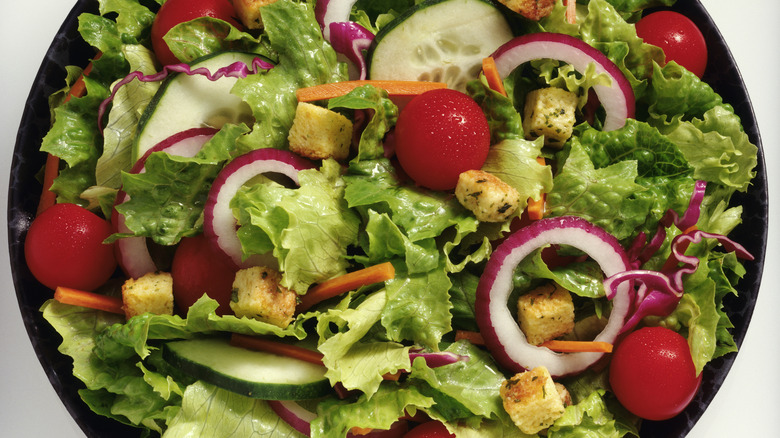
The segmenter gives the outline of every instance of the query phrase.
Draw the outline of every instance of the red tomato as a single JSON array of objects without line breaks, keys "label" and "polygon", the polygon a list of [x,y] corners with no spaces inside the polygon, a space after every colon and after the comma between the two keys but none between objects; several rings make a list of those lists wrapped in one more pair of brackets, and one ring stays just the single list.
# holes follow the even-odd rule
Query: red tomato
[{"label": "red tomato", "polygon": [[173,280],[173,286],[174,300],[179,311],[183,314],[204,294],[219,302],[220,305],[216,313],[221,315],[233,313],[229,306],[235,274],[238,269],[231,260],[214,248],[208,238],[203,235],[199,235],[194,237],[184,238],[177,248],[172,262],[171,273]]},{"label": "red tomato", "polygon": [[480,107],[469,97],[463,93],[449,89],[438,89],[423,93],[410,101],[399,114],[395,130],[395,145],[397,157],[402,168],[418,185],[436,190],[449,190],[455,187],[459,174],[467,170],[480,168],[486,159],[490,144],[490,133],[488,123]]},{"label": "red tomato", "polygon": [[442,423],[438,421],[428,421],[430,422],[423,423],[411,429],[408,433],[404,435],[404,438],[442,438],[455,437],[455,435],[450,433]]},{"label": "red tomato", "polygon": [[25,259],[30,270],[39,282],[52,289],[60,286],[89,291],[96,289],[107,281],[113,274],[117,265],[112,244],[103,244],[104,240],[112,234],[112,229],[107,221],[86,209],[75,204],[61,203],[48,208],[34,219],[27,233],[25,244]]},{"label": "red tomato", "polygon": [[679,414],[690,402],[699,388],[702,376],[697,377],[688,344],[685,338],[672,330],[661,327],[645,327],[630,334],[618,345],[612,355],[609,380],[613,391],[620,402],[630,411],[639,417],[651,420],[664,420]]},{"label": "red tomato", "polygon": [[666,55],[666,61],[674,61],[701,78],[706,68],[708,55],[706,42],[700,30],[690,19],[679,13],[671,11],[658,11],[645,16],[636,23],[637,35],[647,43],[660,47]]},{"label": "red tomato", "polygon": [[160,8],[156,16],[151,29],[151,37],[153,49],[159,61],[164,65],[175,64],[180,62],[172,53],[163,39],[164,35],[173,27],[178,24],[202,17],[210,17],[220,19],[232,24],[240,29],[242,28],[235,16],[235,11],[230,0],[167,0]]}]

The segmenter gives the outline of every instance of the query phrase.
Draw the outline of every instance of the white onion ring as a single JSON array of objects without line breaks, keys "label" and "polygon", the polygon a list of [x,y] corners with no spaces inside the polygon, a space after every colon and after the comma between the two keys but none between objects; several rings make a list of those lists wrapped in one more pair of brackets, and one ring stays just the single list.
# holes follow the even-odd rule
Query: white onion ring
[{"label": "white onion ring", "polygon": [[[512,278],[515,267],[535,249],[551,244],[569,245],[583,251],[599,264],[607,277],[630,269],[627,255],[616,239],[602,229],[579,217],[568,216],[542,219],[513,233],[493,252],[480,279],[476,297],[476,316],[480,331],[490,352],[500,364],[513,372],[519,372],[539,366],[545,366],[554,378],[582,372],[601,358],[604,353],[584,352],[561,354],[544,347],[534,346],[528,343],[524,334],[510,312],[507,303],[513,288]],[[618,285],[617,292],[612,300],[613,307],[606,327],[595,337],[594,341],[613,343],[621,331],[631,306],[630,287],[629,282]]]},{"label": "white onion ring", "polygon": [[236,220],[230,207],[230,203],[238,191],[246,182],[259,175],[266,173],[276,173],[285,175],[298,185],[298,171],[315,167],[312,162],[289,151],[267,148],[254,150],[236,158],[225,166],[220,172],[211,187],[204,209],[204,234],[239,267],[245,267],[252,266],[255,262],[243,260],[241,243],[236,233]]},{"label": "white onion ring", "polygon": [[493,55],[499,75],[504,78],[520,65],[526,62],[538,59],[555,59],[571,65],[580,73],[584,73],[590,64],[595,63],[597,74],[607,74],[612,80],[612,86],[596,85],[592,88],[607,112],[603,128],[605,132],[623,127],[627,118],[633,118],[635,110],[635,98],[632,87],[618,67],[601,52],[578,38],[563,34],[542,32],[515,37],[497,49]]},{"label": "white onion ring", "polygon": [[[218,131],[213,128],[192,128],[173,135],[159,143],[149,150],[134,164],[129,173],[139,174],[145,172],[145,161],[152,152],[165,152],[171,155],[186,157],[194,157],[207,141]],[[150,255],[145,237],[127,237],[118,239],[115,243],[115,254],[119,265],[123,272],[129,277],[136,279],[150,272],[154,272],[158,269]],[[131,230],[125,225],[125,218],[114,208],[112,214],[112,222],[117,233],[132,234]],[[115,206],[128,201],[129,197],[126,193],[120,190],[117,194]]]}]

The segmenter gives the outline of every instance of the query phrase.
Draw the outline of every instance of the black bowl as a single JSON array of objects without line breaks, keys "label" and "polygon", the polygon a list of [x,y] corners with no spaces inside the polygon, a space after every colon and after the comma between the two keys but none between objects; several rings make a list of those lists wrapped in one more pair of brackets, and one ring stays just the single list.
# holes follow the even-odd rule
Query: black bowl
[{"label": "black bowl", "polygon": [[[14,283],[22,317],[34,349],[54,388],[69,412],[88,437],[101,437],[109,430],[115,438],[140,436],[139,430],[95,414],[80,399],[78,392],[84,385],[72,375],[72,360],[58,352],[60,337],[42,317],[39,308],[53,294],[33,278],[25,263],[23,248],[24,235],[35,213],[41,188],[37,176],[45,160],[45,155],[39,151],[41,140],[50,126],[48,96],[63,86],[66,65],[86,66],[94,51],[77,34],[77,16],[83,12],[97,13],[97,0],[78,0],[61,27],[44,58],[28,99],[19,130],[10,173],[8,213],[9,252]],[[765,166],[760,136],[750,101],[739,71],[731,54],[716,26],[699,2],[681,0],[674,8],[692,19],[702,30],[708,43],[710,64],[704,78],[738,114],[751,141],[759,147],[757,175],[749,192],[735,196],[734,202],[744,205],[743,223],[733,232],[732,237],[744,245],[757,258],[747,265],[747,274],[738,286],[740,296],[727,298],[727,311],[735,327],[732,332],[738,346],[742,343],[757,299],[765,255],[768,225],[768,199]],[[702,386],[694,400],[681,415],[663,422],[644,422],[641,432],[643,437],[681,437],[687,434],[706,409],[729,372],[736,355],[732,353],[714,361],[705,369]]]}]

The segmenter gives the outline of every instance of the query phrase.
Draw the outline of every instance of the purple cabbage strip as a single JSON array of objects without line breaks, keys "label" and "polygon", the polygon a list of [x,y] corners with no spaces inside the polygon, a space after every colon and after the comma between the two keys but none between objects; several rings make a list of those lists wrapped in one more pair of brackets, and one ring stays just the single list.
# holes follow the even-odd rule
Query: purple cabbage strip
[{"label": "purple cabbage strip", "polygon": [[365,53],[371,45],[374,39],[374,34],[361,25],[354,22],[349,21],[347,22],[335,22],[329,24],[330,42],[335,51],[344,55],[358,68],[360,81],[366,79],[367,75],[367,63],[365,57]]},{"label": "purple cabbage strip", "polygon": [[426,352],[419,348],[417,349],[410,349],[409,354],[410,359],[413,363],[416,358],[421,357],[426,363],[428,367],[433,368],[442,367],[440,366],[448,365],[462,361],[470,361],[470,356],[459,355],[451,352]]},{"label": "purple cabbage strip", "polygon": [[[674,210],[669,209],[664,216],[659,222],[658,229],[648,244],[642,249],[635,248],[639,243],[636,239],[629,253],[632,266],[637,268],[646,262],[659,250],[666,238],[666,228],[670,227],[674,225],[682,231],[689,229],[697,223],[701,213],[701,208],[706,188],[706,182],[701,180],[697,180],[694,187],[688,207],[681,218]],[[641,234],[637,239],[641,238],[645,239],[645,235]]]},{"label": "purple cabbage strip", "polygon": [[115,85],[109,97],[104,100],[99,107],[98,118],[99,129],[102,133],[103,127],[102,123],[104,114],[120,88],[134,80],[138,80],[142,82],[155,82],[163,80],[173,73],[182,73],[190,76],[199,75],[206,77],[209,81],[215,81],[224,77],[244,78],[252,74],[256,74],[263,70],[273,69],[273,65],[259,57],[255,57],[250,67],[245,62],[238,61],[217,70],[213,73],[204,67],[192,69],[189,65],[184,63],[168,65],[164,66],[161,71],[150,75],[145,75],[139,71],[133,71]]},{"label": "purple cabbage strip", "polygon": [[677,306],[684,292],[683,281],[683,275],[693,274],[699,266],[700,261],[697,257],[684,255],[685,251],[691,243],[699,243],[705,238],[717,240],[727,251],[736,253],[737,257],[748,260],[753,260],[753,256],[742,246],[727,237],[722,235],[695,230],[675,237],[671,244],[671,259],[677,262],[675,268],[662,272],[638,269],[619,273],[607,278],[604,282],[609,300],[615,295],[619,284],[626,281],[632,281],[640,285],[632,297],[635,309],[632,315],[624,325],[622,332],[632,329],[642,319],[647,316],[666,316],[672,313]]}]

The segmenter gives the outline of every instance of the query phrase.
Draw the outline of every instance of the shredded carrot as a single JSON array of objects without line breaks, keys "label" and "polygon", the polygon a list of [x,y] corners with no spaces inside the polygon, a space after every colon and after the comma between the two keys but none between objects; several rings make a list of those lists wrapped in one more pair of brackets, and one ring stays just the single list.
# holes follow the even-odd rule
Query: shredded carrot
[{"label": "shredded carrot", "polygon": [[493,90],[503,95],[503,96],[507,96],[501,77],[498,73],[494,58],[492,57],[485,57],[482,62],[482,69],[486,79],[489,87]]},{"label": "shredded carrot", "polygon": [[565,18],[569,24],[576,24],[576,0],[567,0],[566,5],[567,7],[565,13]]},{"label": "shredded carrot", "polygon": [[[44,169],[43,184],[42,191],[38,206],[36,211],[36,215],[48,208],[52,206],[56,203],[56,194],[50,190],[54,180],[57,178],[59,172],[60,158],[54,155],[48,153]],[[88,74],[92,69],[92,63],[90,63],[83,71],[71,87],[63,102],[67,102],[74,97],[82,97],[86,91],[86,85],[84,81],[84,76]]]},{"label": "shredded carrot", "polygon": [[[540,198],[541,199],[536,200],[532,198],[528,198],[528,203],[526,211],[530,220],[539,220],[543,218],[545,213],[546,196],[547,195],[543,193]],[[546,160],[542,157],[537,157],[537,162],[542,165],[546,165]]]},{"label": "shredded carrot", "polygon": [[594,341],[574,341],[550,340],[541,344],[540,347],[545,347],[557,352],[590,352],[611,353],[613,348],[612,344],[606,342]]},{"label": "shredded carrot", "polygon": [[283,356],[290,357],[310,363],[323,366],[323,354],[317,351],[311,350],[301,347],[289,344],[265,339],[257,337],[238,334],[234,333],[231,337],[230,344],[235,346],[258,351],[262,351]]},{"label": "shredded carrot", "polygon": [[297,307],[298,312],[302,312],[321,302],[361,287],[395,278],[395,270],[390,261],[345,274],[319,284],[310,289],[302,298]]},{"label": "shredded carrot", "polygon": [[354,80],[323,84],[309,87],[301,88],[296,91],[296,96],[299,102],[308,102],[331,99],[332,98],[345,95],[356,88],[365,85],[371,85],[386,90],[390,98],[399,97],[409,97],[418,95],[431,90],[445,88],[447,87],[445,83],[438,82],[416,81],[374,80]]},{"label": "shredded carrot", "polygon": [[462,340],[466,340],[470,342],[474,345],[485,345],[484,339],[480,333],[471,331],[461,330],[457,330],[455,334],[455,341]]},{"label": "shredded carrot", "polygon": [[56,287],[54,295],[54,299],[61,303],[114,313],[124,315],[122,298],[108,296],[92,292],[63,287]]}]

